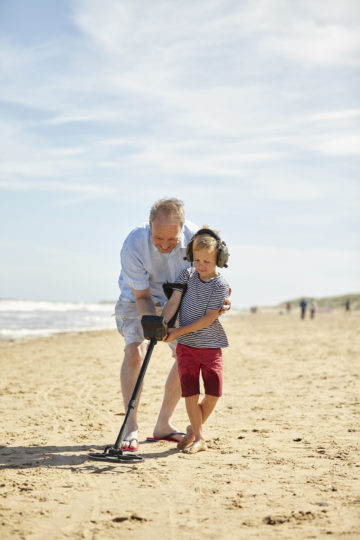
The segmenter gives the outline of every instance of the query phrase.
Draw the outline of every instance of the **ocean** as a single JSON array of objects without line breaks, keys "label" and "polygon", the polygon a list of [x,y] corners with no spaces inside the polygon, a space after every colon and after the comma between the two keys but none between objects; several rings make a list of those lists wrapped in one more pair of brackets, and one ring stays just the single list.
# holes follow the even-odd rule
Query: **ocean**
[{"label": "ocean", "polygon": [[7,340],[49,335],[61,332],[67,332],[93,330],[112,329],[116,328],[114,313],[115,303],[103,303],[73,302],[61,302],[0,299],[0,339]]}]

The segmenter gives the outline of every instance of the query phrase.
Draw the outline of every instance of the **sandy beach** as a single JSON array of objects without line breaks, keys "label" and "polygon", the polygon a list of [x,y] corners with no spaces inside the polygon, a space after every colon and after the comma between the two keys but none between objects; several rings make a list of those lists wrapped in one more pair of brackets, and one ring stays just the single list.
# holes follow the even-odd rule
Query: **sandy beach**
[{"label": "sandy beach", "polygon": [[[225,315],[222,320],[232,346],[224,351],[224,393],[206,427],[208,450],[194,455],[181,454],[170,442],[147,443],[160,407],[164,382],[172,361],[166,343],[156,345],[146,376],[140,408],[140,452],[146,460],[137,464],[115,464],[90,461],[86,453],[114,443],[123,419],[118,379],[124,341],[116,331],[59,334],[46,338],[0,343],[1,373],[1,506],[0,535],[2,539],[153,539],[161,537],[181,539],[229,538],[246,539],[343,538],[347,540],[360,538],[359,382],[360,334],[360,313],[354,312],[347,318],[343,312],[320,313],[314,320],[299,320],[299,314],[280,315],[276,311]],[[175,412],[174,423],[183,432],[188,424],[183,399]]]}]

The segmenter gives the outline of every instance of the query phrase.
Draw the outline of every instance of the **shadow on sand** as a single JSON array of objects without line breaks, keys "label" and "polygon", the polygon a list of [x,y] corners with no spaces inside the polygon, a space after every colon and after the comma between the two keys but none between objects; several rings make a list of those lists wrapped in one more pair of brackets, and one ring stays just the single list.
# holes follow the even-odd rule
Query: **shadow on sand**
[{"label": "shadow on sand", "polygon": [[[135,464],[99,462],[90,460],[87,454],[90,452],[103,452],[104,446],[75,445],[73,446],[0,446],[0,470],[13,469],[23,469],[44,467],[49,468],[64,468],[77,471],[82,470],[91,470],[94,472],[101,472],[122,467],[128,470],[136,470],[141,464]],[[179,451],[175,447],[167,450],[159,452],[142,452],[138,454],[147,459],[165,458]],[[150,449],[150,445],[145,441],[140,443],[145,450]]]}]

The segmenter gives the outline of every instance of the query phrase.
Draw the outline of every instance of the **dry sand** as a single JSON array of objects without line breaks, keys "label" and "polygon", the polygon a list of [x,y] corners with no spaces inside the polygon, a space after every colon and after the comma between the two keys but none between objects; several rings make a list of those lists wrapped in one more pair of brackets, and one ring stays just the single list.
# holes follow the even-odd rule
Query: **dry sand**
[{"label": "dry sand", "polygon": [[[2,431],[0,492],[1,498],[0,538],[5,539],[72,539],[159,538],[180,539],[227,538],[246,539],[343,538],[347,540],[360,538],[359,398],[360,314],[353,312],[349,318],[342,313],[321,314],[314,320],[299,321],[298,314],[259,313],[255,315],[226,315],[222,318],[232,345],[224,353],[225,364],[224,393],[207,425],[208,451],[191,456],[177,451],[173,442],[145,443],[146,436],[150,436],[160,406],[164,381],[171,364],[167,344],[156,345],[146,376],[140,409],[140,451],[146,461],[135,465],[102,463],[87,460],[87,452],[114,443],[123,419],[119,388],[119,370],[123,345],[122,338],[114,331],[62,335],[19,342],[0,342]],[[185,429],[187,420],[183,399],[177,408],[174,420],[178,428]]]}]

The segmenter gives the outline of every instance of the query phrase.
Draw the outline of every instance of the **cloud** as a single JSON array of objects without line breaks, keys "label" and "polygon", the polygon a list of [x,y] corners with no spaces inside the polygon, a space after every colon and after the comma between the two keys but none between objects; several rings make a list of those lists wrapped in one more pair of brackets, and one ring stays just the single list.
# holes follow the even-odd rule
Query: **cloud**
[{"label": "cloud", "polygon": [[360,134],[357,132],[349,132],[341,133],[333,133],[327,136],[325,135],[316,142],[315,148],[326,155],[337,156],[360,156]]},{"label": "cloud", "polygon": [[[145,3],[87,0],[72,3],[71,19],[76,31],[29,48],[7,39],[5,56],[7,63],[2,90],[5,102],[30,107],[34,117],[19,122],[12,119],[0,126],[0,137],[5,157],[0,172],[8,190],[10,181],[28,182],[28,190],[47,189],[48,182],[64,182],[66,190],[73,177],[95,187],[99,177],[106,188],[97,192],[106,198],[120,180],[156,178],[162,187],[167,181],[182,178],[184,182],[225,180],[225,189],[239,191],[235,184],[251,178],[253,195],[270,200],[317,200],[323,191],[328,167],[325,161],[319,178],[309,177],[309,170],[297,170],[300,163],[329,156],[348,157],[357,156],[359,148],[358,126],[359,110],[342,99],[322,98],[329,84],[330,64],[346,63],[359,49],[352,37],[358,26],[358,14],[355,2],[327,2],[326,9],[310,1],[294,4],[276,0],[269,2],[185,1],[170,7],[167,2]],[[317,75],[315,96],[312,62],[323,65],[326,76]],[[297,66],[288,73],[282,62],[285,57]],[[344,180],[339,166],[339,184]]]},{"label": "cloud", "polygon": [[224,1],[187,1],[172,5],[170,10],[167,2],[158,2],[154,4],[125,2],[119,3],[114,0],[102,2],[82,0],[75,4],[73,21],[83,33],[107,54],[114,54],[123,66],[136,72],[138,64],[130,65],[130,58],[140,60],[142,68],[148,66],[154,73],[161,72],[160,87],[174,73],[180,74],[184,66],[195,66],[198,58],[215,61],[225,53],[234,59],[231,53],[243,45],[243,50],[251,57],[268,53],[290,59],[295,62],[307,62],[326,65],[358,61],[359,43],[359,12],[357,2],[347,0],[341,3],[335,1],[315,3],[308,0],[298,4],[288,3],[281,0],[236,3]]},{"label": "cloud", "polygon": [[348,109],[346,108],[342,110],[327,111],[309,116],[304,122],[323,122],[345,120],[352,119],[356,119],[360,117],[360,109]]},{"label": "cloud", "polygon": [[[353,246],[358,246],[359,187],[358,174],[360,113],[357,80],[359,57],[359,9],[357,0],[289,2],[285,0],[206,0],[160,1],[76,0],[70,3],[59,0],[56,10],[48,9],[46,18],[35,2],[30,13],[36,20],[37,38],[0,23],[1,37],[0,140],[1,149],[0,184],[2,202],[29,201],[39,224],[43,216],[37,200],[59,206],[78,205],[75,213],[65,208],[55,208],[63,221],[72,214],[82,225],[79,244],[86,242],[94,249],[94,232],[100,225],[89,219],[84,201],[91,200],[98,212],[110,211],[102,220],[120,219],[115,231],[125,233],[130,225],[146,219],[150,204],[161,196],[176,196],[184,200],[190,220],[208,222],[221,229],[232,247],[229,272],[234,291],[234,305],[271,304],[301,294],[321,295],[358,289],[359,262]],[[13,254],[17,235],[23,237],[14,224],[14,238],[9,234],[9,254]],[[68,241],[60,230],[58,242]],[[29,230],[29,237],[38,239],[38,233]],[[98,297],[104,297],[100,283]]]},{"label": "cloud", "polygon": [[300,62],[304,64],[314,64],[319,66],[354,65],[358,66],[360,62],[359,57],[360,48],[358,36],[360,30],[359,26],[350,29],[338,24],[329,24],[325,22],[304,21],[302,22],[291,23],[279,34],[265,39],[266,47],[275,54],[296,62]]},{"label": "cloud", "polygon": [[90,194],[94,196],[98,196],[102,194],[111,194],[112,192],[111,188],[99,185],[70,183],[54,181],[6,181],[0,180],[0,189],[15,191],[20,191],[24,192],[29,191],[46,192],[50,191],[59,192],[70,192]]}]

